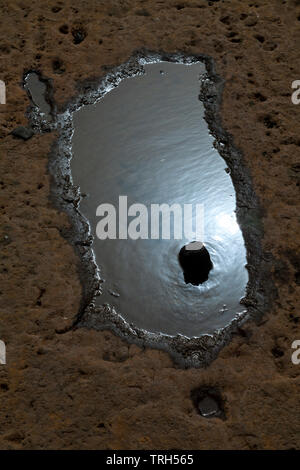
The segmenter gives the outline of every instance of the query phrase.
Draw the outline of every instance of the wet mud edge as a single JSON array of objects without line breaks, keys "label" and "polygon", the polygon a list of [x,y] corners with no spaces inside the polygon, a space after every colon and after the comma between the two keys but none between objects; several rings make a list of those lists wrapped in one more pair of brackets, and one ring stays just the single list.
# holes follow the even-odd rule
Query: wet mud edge
[{"label": "wet mud edge", "polygon": [[[36,72],[46,85],[46,100],[51,107],[51,121],[44,120],[37,107],[32,104],[27,111],[28,121],[35,132],[40,133],[56,131],[60,134],[50,151],[48,169],[51,176],[51,189],[50,200],[57,209],[67,213],[72,227],[60,233],[74,248],[78,258],[78,269],[82,290],[82,295],[79,310],[71,327],[57,332],[62,334],[73,329],[84,328],[99,330],[110,330],[127,341],[145,347],[150,347],[167,351],[180,367],[207,367],[217,356],[220,350],[228,343],[244,322],[250,319],[260,323],[263,314],[270,309],[277,294],[271,275],[273,260],[272,255],[263,251],[262,247],[263,231],[262,221],[263,211],[253,189],[250,173],[245,164],[242,152],[235,147],[232,136],[222,128],[220,111],[225,81],[216,74],[214,61],[211,57],[204,55],[169,54],[144,50],[139,50],[134,53],[126,63],[115,67],[103,68],[101,77],[77,83],[78,94],[58,110],[53,99],[52,83],[38,71],[26,71],[24,78],[31,72]],[[73,184],[70,167],[73,129],[72,114],[84,105],[95,104],[108,92],[117,86],[124,78],[144,74],[143,65],[162,61],[190,64],[200,62],[205,63],[206,71],[202,76],[199,98],[204,103],[205,115],[209,130],[215,139],[214,145],[228,166],[236,194],[236,216],[242,231],[246,247],[249,279],[242,303],[248,312],[236,316],[228,326],[212,335],[205,335],[195,338],[188,338],[182,335],[172,336],[157,334],[140,329],[125,321],[113,308],[106,306],[95,306],[94,300],[101,292],[102,281],[92,248],[93,239],[88,222],[79,211],[81,196],[79,188]]]}]

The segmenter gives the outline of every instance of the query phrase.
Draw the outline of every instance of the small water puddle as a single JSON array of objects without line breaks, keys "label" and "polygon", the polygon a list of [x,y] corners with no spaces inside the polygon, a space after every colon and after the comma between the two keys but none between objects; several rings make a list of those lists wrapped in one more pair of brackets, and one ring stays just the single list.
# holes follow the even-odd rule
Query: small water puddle
[{"label": "small water puddle", "polygon": [[46,98],[47,96],[47,86],[45,81],[41,79],[38,73],[34,72],[30,72],[26,74],[24,81],[25,88],[29,94],[31,99],[33,103],[36,107],[41,115],[45,120],[50,120],[51,107]]},{"label": "small water puddle", "polygon": [[[95,104],[84,106],[73,114],[74,132],[72,140],[72,150],[71,171],[74,184],[79,186],[83,197],[80,204],[80,211],[89,222],[94,239],[93,248],[96,260],[104,280],[103,293],[96,300],[97,305],[109,304],[130,324],[146,331],[174,336],[178,334],[194,337],[213,333],[225,327],[246,309],[239,303],[244,294],[249,277],[246,268],[246,251],[243,237],[235,216],[236,201],[234,188],[225,163],[215,148],[204,117],[204,106],[198,98],[200,87],[200,76],[205,70],[203,63],[185,64],[159,62],[144,65],[145,74],[125,79]],[[98,224],[101,219],[96,213],[98,206],[105,203],[113,205],[116,210],[117,224],[120,211],[120,196],[125,196],[128,208],[133,204],[143,204],[150,210],[151,204],[204,205],[204,232],[202,241],[211,258],[212,269],[208,269],[208,279],[195,285],[187,280],[178,258],[179,253],[183,246],[191,242],[192,238],[172,239],[110,239],[100,240],[96,233]],[[128,216],[128,223],[135,218]]]}]

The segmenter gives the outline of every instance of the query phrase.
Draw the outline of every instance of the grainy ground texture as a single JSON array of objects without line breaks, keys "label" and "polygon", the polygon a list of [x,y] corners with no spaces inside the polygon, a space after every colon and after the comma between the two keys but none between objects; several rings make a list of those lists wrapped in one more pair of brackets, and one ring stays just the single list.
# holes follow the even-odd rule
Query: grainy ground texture
[{"label": "grainy ground texture", "polygon": [[[291,82],[300,78],[300,0],[209,1],[205,0],[72,0],[58,1],[0,0],[0,77],[7,85],[7,104],[0,107],[1,169],[1,287],[0,336],[7,344],[7,365],[0,365],[0,449],[280,449],[300,448],[299,367],[291,363],[291,343],[300,337],[300,258],[299,249],[300,107],[291,103]],[[223,126],[233,135],[236,146],[242,150],[263,208],[264,250],[274,257],[273,277],[279,294],[272,307],[259,324],[248,322],[207,369],[183,369],[175,365],[167,353],[128,344],[112,333],[81,329],[58,334],[65,327],[70,326],[79,309],[82,288],[78,277],[78,258],[62,234],[69,225],[68,216],[56,210],[49,199],[50,185],[47,163],[51,146],[57,137],[57,133],[37,134],[25,141],[9,134],[18,126],[28,124],[25,113],[30,101],[22,87],[23,72],[30,69],[38,70],[53,81],[56,104],[61,105],[76,94],[76,83],[85,79],[102,77],[106,66],[124,63],[134,51],[142,48],[192,54],[206,54],[214,58],[218,74],[226,80],[222,109]],[[215,387],[224,401],[225,419],[200,417],[191,400],[191,391],[198,387]]]}]

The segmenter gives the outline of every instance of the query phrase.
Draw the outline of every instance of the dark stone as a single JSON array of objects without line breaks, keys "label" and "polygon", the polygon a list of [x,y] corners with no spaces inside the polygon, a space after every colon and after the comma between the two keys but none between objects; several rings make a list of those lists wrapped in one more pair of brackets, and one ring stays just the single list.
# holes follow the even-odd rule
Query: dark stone
[{"label": "dark stone", "polygon": [[197,412],[202,416],[206,418],[216,418],[226,419],[225,415],[224,406],[224,401],[218,390],[216,388],[207,386],[203,386],[203,387],[192,390],[191,394],[191,398]]},{"label": "dark stone", "polygon": [[203,417],[211,417],[219,414],[219,409],[218,404],[214,398],[209,396],[204,397],[198,404],[198,408],[200,413]]},{"label": "dark stone", "polygon": [[21,139],[26,140],[30,139],[34,134],[33,130],[31,128],[22,126],[18,126],[20,127],[15,128],[11,133],[13,136]]},{"label": "dark stone", "polygon": [[184,274],[184,279],[187,284],[190,283],[194,285],[198,285],[203,283],[203,282],[207,281],[208,277],[210,271],[213,267],[208,250],[205,247],[201,242],[196,242],[196,241],[188,244],[181,248],[178,258]]}]

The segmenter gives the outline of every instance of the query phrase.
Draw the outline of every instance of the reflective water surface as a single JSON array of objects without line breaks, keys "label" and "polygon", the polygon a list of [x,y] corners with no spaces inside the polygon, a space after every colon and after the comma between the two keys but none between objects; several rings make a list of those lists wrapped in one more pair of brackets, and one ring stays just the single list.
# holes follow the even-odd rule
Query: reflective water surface
[{"label": "reflective water surface", "polygon": [[[74,114],[73,156],[71,166],[73,181],[86,195],[81,201],[80,210],[89,221],[94,239],[93,249],[104,280],[103,294],[98,297],[98,304],[109,303],[130,323],[152,332],[160,332],[171,335],[182,334],[190,337],[212,332],[229,324],[233,317],[244,310],[240,302],[245,293],[248,276],[246,269],[246,252],[242,235],[235,218],[235,192],[224,161],[215,149],[205,121],[203,104],[199,100],[199,75],[204,72],[204,64],[189,65],[161,62],[145,65],[145,75],[124,79],[119,86],[108,93],[95,105],[85,106]],[[97,206],[102,203],[113,203],[118,210],[119,195],[128,195],[128,204],[142,203],[149,207],[151,203],[204,204],[204,243],[210,254],[213,265],[207,281],[198,286],[186,284],[178,260],[179,249],[189,240],[108,240],[98,240],[95,231],[99,219],[96,215]]]},{"label": "reflective water surface", "polygon": [[27,73],[25,80],[25,87],[30,93],[33,102],[45,116],[47,118],[51,110],[50,106],[47,102],[45,98],[47,88],[45,83],[41,80],[38,74],[34,72]]}]

